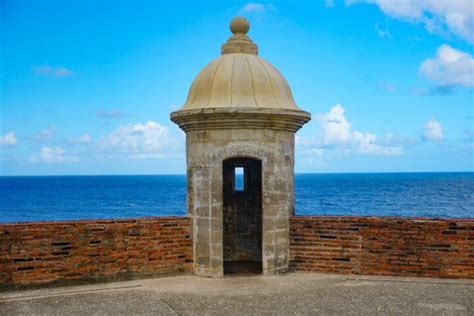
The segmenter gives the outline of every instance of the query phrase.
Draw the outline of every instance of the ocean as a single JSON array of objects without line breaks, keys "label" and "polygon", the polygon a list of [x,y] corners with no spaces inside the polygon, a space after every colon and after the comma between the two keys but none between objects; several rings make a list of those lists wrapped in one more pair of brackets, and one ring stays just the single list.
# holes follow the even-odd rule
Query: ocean
[{"label": "ocean", "polygon": [[[0,222],[49,221],[62,220],[125,218],[151,216],[186,215],[186,175],[135,175],[133,176],[44,176],[0,177]],[[433,217],[474,218],[474,173],[470,172],[458,173],[364,173],[342,174],[295,174],[295,214],[300,215],[343,215]]]}]

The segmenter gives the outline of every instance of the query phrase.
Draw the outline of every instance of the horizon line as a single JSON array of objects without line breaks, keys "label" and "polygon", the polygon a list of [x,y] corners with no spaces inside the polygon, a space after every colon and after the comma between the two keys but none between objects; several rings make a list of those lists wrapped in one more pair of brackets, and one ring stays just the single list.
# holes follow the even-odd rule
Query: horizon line
[{"label": "horizon line", "polygon": [[[164,173],[160,174],[154,173],[150,173],[148,174],[50,174],[40,175],[36,174],[24,175],[0,175],[0,178],[5,177],[73,177],[108,176],[186,176],[186,173]],[[293,174],[307,175],[316,174],[320,175],[329,174],[327,175],[336,174],[396,174],[419,173],[474,173],[474,170],[458,171],[460,170],[456,171],[372,171],[338,172],[296,172]]]}]

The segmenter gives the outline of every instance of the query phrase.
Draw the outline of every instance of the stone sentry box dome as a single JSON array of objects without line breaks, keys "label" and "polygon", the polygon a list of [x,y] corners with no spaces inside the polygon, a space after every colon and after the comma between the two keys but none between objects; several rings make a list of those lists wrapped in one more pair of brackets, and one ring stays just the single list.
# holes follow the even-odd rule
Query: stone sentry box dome
[{"label": "stone sentry box dome", "polygon": [[289,267],[289,217],[294,213],[294,148],[295,132],[310,120],[310,114],[302,110],[295,104],[288,83],[276,68],[258,56],[258,48],[246,34],[250,27],[246,18],[238,17],[232,20],[230,27],[233,34],[221,48],[221,56],[210,63],[200,72],[193,82],[185,105],[178,111],[171,113],[171,120],[186,132],[187,180],[187,210],[193,221],[193,242],[194,274],[204,276],[221,277],[226,273],[251,269],[266,274],[285,273]]}]

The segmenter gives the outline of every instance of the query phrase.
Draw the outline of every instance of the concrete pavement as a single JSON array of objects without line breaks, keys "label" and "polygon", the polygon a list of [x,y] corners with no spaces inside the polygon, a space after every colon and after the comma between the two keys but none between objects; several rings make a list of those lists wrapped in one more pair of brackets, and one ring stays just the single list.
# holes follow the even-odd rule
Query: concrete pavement
[{"label": "concrete pavement", "polygon": [[192,276],[172,277],[101,284],[21,291],[15,291],[0,293],[0,315],[179,315],[296,315],[300,314],[337,315],[468,315],[474,315],[474,281],[417,278],[350,276],[309,273],[292,273],[287,275],[270,277],[260,276],[235,276],[222,279],[211,279]]}]

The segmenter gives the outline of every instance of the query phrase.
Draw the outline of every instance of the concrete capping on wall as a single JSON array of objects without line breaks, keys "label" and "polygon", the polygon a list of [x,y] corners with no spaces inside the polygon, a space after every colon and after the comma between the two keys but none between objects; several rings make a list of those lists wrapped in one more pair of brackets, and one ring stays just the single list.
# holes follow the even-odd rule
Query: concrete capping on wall
[{"label": "concrete capping on wall", "polygon": [[312,271],[316,272],[367,275],[377,275],[474,279],[474,219],[441,219],[386,217],[330,216],[292,216],[290,220],[290,242],[291,270],[296,271]]},{"label": "concrete capping on wall", "polygon": [[72,284],[111,281],[162,276],[192,274],[192,254],[191,219],[187,217],[151,217],[152,218],[103,220],[15,223],[0,224],[0,290],[61,284]]}]

